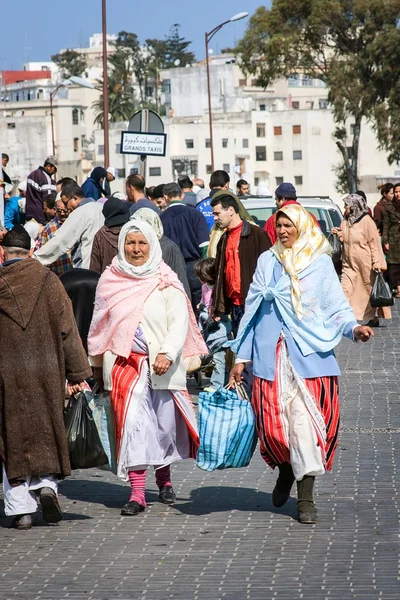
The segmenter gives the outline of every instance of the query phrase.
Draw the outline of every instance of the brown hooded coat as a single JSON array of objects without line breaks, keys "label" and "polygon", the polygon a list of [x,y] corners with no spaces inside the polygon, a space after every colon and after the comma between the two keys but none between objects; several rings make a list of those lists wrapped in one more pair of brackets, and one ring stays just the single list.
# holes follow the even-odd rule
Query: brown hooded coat
[{"label": "brown hooded coat", "polygon": [[22,479],[35,474],[53,474],[64,476],[70,474],[70,464],[63,417],[66,378],[70,383],[79,383],[92,373],[77,330],[70,301],[58,277],[36,260],[29,258],[8,265],[0,269],[0,323],[1,341],[0,364],[0,459],[4,464],[8,479]]}]

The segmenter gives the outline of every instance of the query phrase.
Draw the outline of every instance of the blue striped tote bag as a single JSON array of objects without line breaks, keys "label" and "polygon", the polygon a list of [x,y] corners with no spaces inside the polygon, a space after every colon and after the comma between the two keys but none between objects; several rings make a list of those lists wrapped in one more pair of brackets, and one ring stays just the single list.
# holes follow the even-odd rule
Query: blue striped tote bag
[{"label": "blue striped tote bag", "polygon": [[209,471],[243,467],[249,465],[257,443],[257,436],[255,428],[255,417],[250,403],[241,385],[237,389],[231,390],[222,387],[212,393],[204,392],[199,393],[199,415],[198,413],[200,443],[196,463],[199,468]]}]

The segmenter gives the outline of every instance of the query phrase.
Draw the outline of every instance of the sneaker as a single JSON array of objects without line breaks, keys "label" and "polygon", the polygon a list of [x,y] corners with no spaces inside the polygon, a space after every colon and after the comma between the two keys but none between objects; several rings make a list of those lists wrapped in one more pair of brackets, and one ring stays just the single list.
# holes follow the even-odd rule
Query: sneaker
[{"label": "sneaker", "polygon": [[39,500],[42,508],[43,518],[47,523],[57,523],[62,520],[62,512],[58,501],[57,494],[49,487],[45,487],[40,489]]}]

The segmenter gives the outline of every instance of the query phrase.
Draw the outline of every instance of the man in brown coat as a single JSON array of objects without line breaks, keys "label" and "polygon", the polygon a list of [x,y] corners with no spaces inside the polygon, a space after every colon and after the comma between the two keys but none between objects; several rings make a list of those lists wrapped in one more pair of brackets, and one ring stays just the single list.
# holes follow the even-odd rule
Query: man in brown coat
[{"label": "man in brown coat", "polygon": [[4,236],[1,249],[4,262],[0,270],[0,329],[2,337],[2,351],[0,355],[0,459],[3,465],[4,498],[6,515],[14,515],[13,526],[19,529],[29,529],[32,525],[32,515],[40,502],[44,519],[51,524],[57,522],[63,518],[57,497],[57,480],[70,474],[70,464],[63,415],[66,381],[69,395],[78,392],[81,388],[84,380],[91,375],[91,370],[78,333],[70,301],[58,277],[35,260],[30,258],[30,237],[22,226],[18,225]]}]

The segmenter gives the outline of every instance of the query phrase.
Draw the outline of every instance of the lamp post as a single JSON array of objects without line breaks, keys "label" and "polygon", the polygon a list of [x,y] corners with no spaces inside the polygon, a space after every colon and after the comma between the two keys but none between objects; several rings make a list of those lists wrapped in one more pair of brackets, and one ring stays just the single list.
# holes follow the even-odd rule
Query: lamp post
[{"label": "lamp post", "polygon": [[205,33],[206,63],[207,83],[208,104],[209,118],[210,147],[211,153],[211,168],[214,172],[214,157],[213,134],[212,116],[211,97],[210,72],[209,61],[209,42],[220,29],[225,25],[232,22],[240,20],[248,16],[248,12],[242,12],[235,15],[228,20],[220,24],[207,33]]},{"label": "lamp post", "polygon": [[108,84],[108,72],[107,49],[107,34],[106,11],[106,0],[102,0],[102,30],[103,70],[103,110],[104,148],[104,164],[105,168],[109,168],[109,123],[108,119],[109,111]]},{"label": "lamp post", "polygon": [[50,109],[51,123],[52,145],[52,154],[55,155],[56,153],[55,137],[54,130],[54,124],[53,101],[55,96],[58,91],[61,87],[65,87],[72,84],[87,88],[94,89],[95,87],[91,82],[76,76],[72,76],[58,84],[55,89],[51,92],[50,97]]}]

